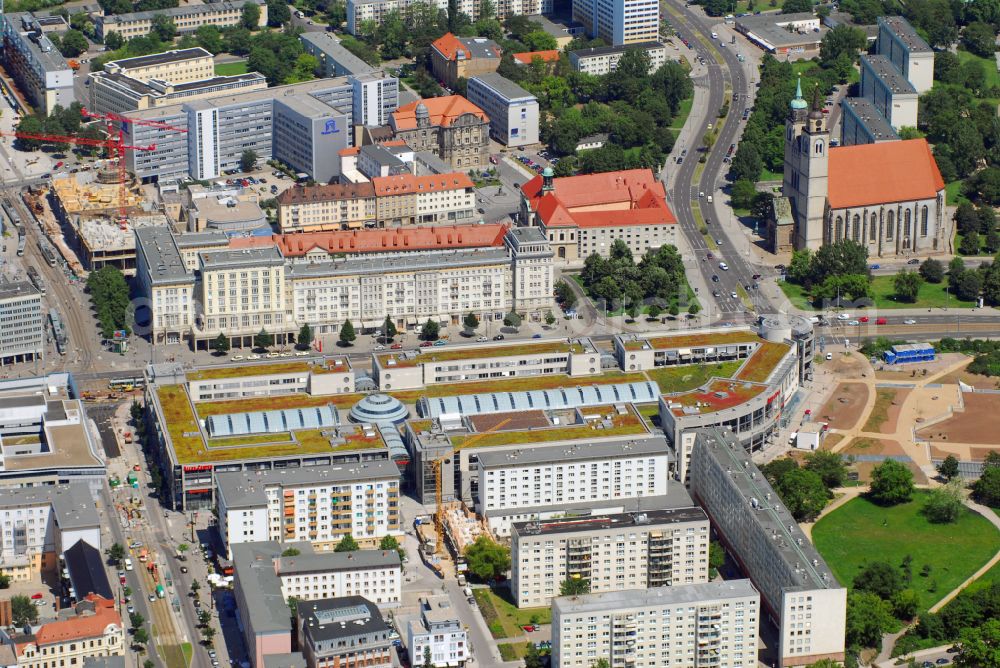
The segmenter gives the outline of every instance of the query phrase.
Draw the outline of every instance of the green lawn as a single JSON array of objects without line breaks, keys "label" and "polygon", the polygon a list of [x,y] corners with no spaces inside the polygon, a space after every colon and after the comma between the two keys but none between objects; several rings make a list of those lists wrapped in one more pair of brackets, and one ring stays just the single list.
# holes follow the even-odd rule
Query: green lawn
[{"label": "green lawn", "polygon": [[[913,576],[911,585],[920,598],[922,609],[929,608],[988,561],[1000,546],[1000,535],[990,522],[981,516],[966,509],[954,525],[938,525],[929,523],[920,512],[926,492],[918,491],[911,502],[888,508],[878,506],[863,497],[852,500],[817,522],[812,531],[814,543],[842,585],[849,586],[865,563],[882,559],[898,566],[906,555],[911,555]],[[923,577],[919,574],[925,565],[932,567],[929,576]]]},{"label": "green lawn", "polygon": [[998,562],[975,581],[968,586],[965,591],[974,592],[986,588],[995,583],[1000,583],[1000,562]]},{"label": "green lawn", "polygon": [[237,62],[233,62],[217,64],[215,66],[215,74],[218,76],[231,76],[248,73],[248,66],[247,61],[239,61]]},{"label": "green lawn", "polygon": [[524,657],[526,653],[530,643],[527,641],[515,643],[502,643],[498,644],[498,650],[503,661],[513,661],[518,660]]},{"label": "green lawn", "polygon": [[956,53],[961,64],[971,61],[978,61],[982,63],[985,71],[986,87],[995,87],[1000,86],[1000,73],[997,69],[995,58],[985,58],[975,55],[964,50],[959,49]]},{"label": "green lawn", "polygon": [[679,132],[684,126],[691,111],[693,103],[693,97],[691,97],[681,101],[677,115],[674,117],[670,127]]},{"label": "green lawn", "polygon": [[[882,309],[920,308],[964,307],[974,307],[974,302],[958,300],[947,292],[947,282],[936,284],[926,282],[922,283],[918,295],[918,300],[914,303],[903,303],[895,300],[895,291],[893,283],[893,276],[875,276],[871,284],[872,297],[874,301],[873,308]],[[816,306],[808,300],[808,296],[803,287],[788,281],[780,281],[779,285],[786,296],[796,308],[803,310],[817,310]]]},{"label": "green lawn", "polygon": [[663,367],[646,371],[646,375],[659,385],[661,391],[665,394],[689,391],[702,386],[712,377],[731,378],[744,361],[740,360],[714,364],[702,365],[689,365],[673,367]]},{"label": "green lawn", "polygon": [[193,654],[193,647],[191,643],[184,642],[186,643],[182,643],[181,647],[186,664],[186,665],[190,665]]},{"label": "green lawn", "polygon": [[947,285],[946,281],[936,284],[925,282],[921,285],[916,303],[907,303],[899,302],[894,299],[893,276],[876,276],[872,282],[872,294],[875,302],[874,306],[879,309],[912,308],[973,307],[975,302],[967,301],[961,301],[946,291]]},{"label": "green lawn", "polygon": [[962,187],[964,182],[961,180],[956,180],[946,184],[946,203],[950,206],[956,206],[964,202],[970,201],[962,193]]},{"label": "green lawn", "polygon": [[520,626],[531,624],[551,624],[551,607],[518,609],[509,599],[500,596],[491,589],[483,588],[475,588],[473,593],[484,619],[494,638],[517,638],[523,636],[524,632]]}]

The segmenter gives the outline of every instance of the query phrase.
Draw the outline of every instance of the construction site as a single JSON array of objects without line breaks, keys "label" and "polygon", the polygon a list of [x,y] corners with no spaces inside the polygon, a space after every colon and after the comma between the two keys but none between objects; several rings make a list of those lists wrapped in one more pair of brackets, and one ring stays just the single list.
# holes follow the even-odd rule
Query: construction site
[{"label": "construction site", "polygon": [[[109,265],[117,267],[127,275],[135,275],[135,244],[134,229],[148,226],[169,224],[167,217],[156,210],[156,203],[146,198],[142,190],[130,183],[124,190],[125,200],[119,203],[121,192],[120,184],[110,178],[118,175],[113,172],[99,172],[96,179],[91,173],[77,174],[53,180],[48,200],[52,222],[61,233],[69,232],[70,244],[83,267],[90,272]],[[125,218],[119,217],[124,210]]]}]

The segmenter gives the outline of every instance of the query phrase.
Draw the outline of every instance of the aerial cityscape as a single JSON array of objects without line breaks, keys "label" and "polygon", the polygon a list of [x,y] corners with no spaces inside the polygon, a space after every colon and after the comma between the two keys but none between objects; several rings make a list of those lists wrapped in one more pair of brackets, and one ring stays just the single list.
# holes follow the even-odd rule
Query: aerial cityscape
[{"label": "aerial cityscape", "polygon": [[120,0],[6,0],[0,13],[0,668],[1000,668],[1000,7],[997,0]]}]

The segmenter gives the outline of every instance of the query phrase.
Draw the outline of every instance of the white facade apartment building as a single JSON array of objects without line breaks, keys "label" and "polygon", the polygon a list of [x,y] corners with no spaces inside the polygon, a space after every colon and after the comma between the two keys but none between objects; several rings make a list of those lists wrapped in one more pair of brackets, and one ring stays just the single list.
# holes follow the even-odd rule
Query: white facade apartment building
[{"label": "white facade apartment building", "polygon": [[779,668],[807,666],[823,659],[842,662],[845,656],[846,603],[847,590],[840,585],[823,559],[742,447],[719,428],[699,431],[692,458],[690,488],[693,496],[706,511],[723,543],[738,558],[743,572],[760,592],[765,611],[774,620],[779,632]]},{"label": "white facade apartment building", "polygon": [[186,49],[174,50],[161,53],[116,60],[106,63],[103,71],[114,74],[118,74],[142,81],[154,79],[178,84],[214,78],[215,74],[213,54],[200,47]]},{"label": "white facade apartment building", "polygon": [[431,664],[436,668],[461,667],[472,658],[466,630],[456,611],[450,607],[448,596],[431,596],[420,600],[420,614],[414,617],[403,620],[407,638],[407,647],[412,656],[423,662],[426,648],[430,648]]},{"label": "white facade apartment building", "polygon": [[[662,495],[667,495],[668,446],[661,438],[631,441],[627,440],[587,444],[540,446],[514,452],[480,454],[478,460],[479,497],[476,501],[476,511],[489,519],[491,511],[538,507]],[[509,519],[490,526],[498,536],[508,536],[510,529]]]},{"label": "white facade apartment building", "polygon": [[608,660],[611,668],[652,668],[656,666],[739,668],[751,668],[757,666],[757,648],[761,598],[748,579],[556,598],[552,606],[552,665],[561,668],[589,668],[600,659]]},{"label": "white facade apartment building", "polygon": [[41,292],[28,281],[11,282],[0,282],[0,364],[29,361],[44,357],[45,347],[46,319],[43,313]]},{"label": "white facade apartment building", "polygon": [[626,46],[608,47],[599,47],[576,50],[569,53],[569,60],[574,70],[583,73],[599,76],[615,71],[619,62],[624,54],[631,49],[644,49],[649,58],[650,66],[649,72],[654,73],[667,62],[667,49],[662,43],[654,41],[647,43],[639,43]]},{"label": "white facade apartment building", "polygon": [[591,593],[704,583],[708,581],[709,523],[707,515],[699,507],[593,516],[586,518],[572,517],[513,524],[511,531],[512,591],[517,607],[547,606],[560,593],[560,585],[570,577],[589,581]]},{"label": "white facade apartment building", "polygon": [[47,572],[57,568],[59,555],[81,539],[101,551],[100,518],[94,506],[93,499],[86,482],[66,485],[4,489],[0,490],[0,572],[8,575],[15,581],[29,581],[40,572]]},{"label": "white facade apartment building", "polygon": [[232,549],[234,568],[241,583],[253,583],[263,590],[279,589],[283,601],[292,597],[304,601],[350,596],[361,596],[383,608],[398,606],[401,600],[402,565],[398,551],[362,550],[344,553],[330,552],[315,552],[309,543],[293,544],[300,554],[286,557],[281,554],[289,545],[272,542],[237,544]]},{"label": "white facade apartment building", "polygon": [[508,147],[518,147],[538,143],[540,118],[538,101],[536,97],[518,85],[496,73],[487,73],[469,79],[467,93],[468,100],[485,111],[490,121],[490,133],[491,137]]},{"label": "white facade apartment building", "polygon": [[659,38],[660,16],[659,3],[655,0],[572,0],[572,18],[584,25],[591,38],[600,38],[612,46],[655,41]]},{"label": "white facade apartment building", "polygon": [[323,550],[331,550],[349,532],[361,545],[373,545],[385,535],[401,535],[399,504],[400,473],[393,461],[372,461],[358,464],[346,464],[329,467],[310,467],[254,472],[224,472],[216,475],[220,530],[228,547],[240,543],[270,541],[282,543],[306,541]]},{"label": "white facade apartment building", "polygon": [[180,343],[190,332],[196,310],[194,294],[195,282],[194,275],[189,270],[176,237],[167,226],[152,226],[135,229],[136,241],[136,280],[140,293],[146,301],[145,308],[140,313],[146,313],[147,326],[154,343]]},{"label": "white facade apartment building", "polygon": [[[355,35],[365,21],[371,21],[380,26],[386,14],[395,9],[404,13],[416,0],[347,0],[347,31]],[[535,15],[553,12],[553,0],[501,0],[494,4],[497,19],[502,21],[509,17],[519,15]],[[474,21],[478,20],[481,0],[457,0],[457,10]],[[448,0],[432,0],[432,4],[439,10],[448,11]]]}]

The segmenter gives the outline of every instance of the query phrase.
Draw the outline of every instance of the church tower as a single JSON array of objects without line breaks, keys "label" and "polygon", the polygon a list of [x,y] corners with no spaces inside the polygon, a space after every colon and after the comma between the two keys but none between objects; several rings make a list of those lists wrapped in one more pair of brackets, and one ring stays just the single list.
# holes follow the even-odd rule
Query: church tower
[{"label": "church tower", "polygon": [[822,112],[817,89],[814,93],[811,108],[802,96],[801,83],[799,79],[786,124],[784,155],[783,195],[790,200],[795,224],[793,242],[795,249],[809,248],[815,250],[824,243],[823,227],[828,194],[829,134],[826,117]]}]

